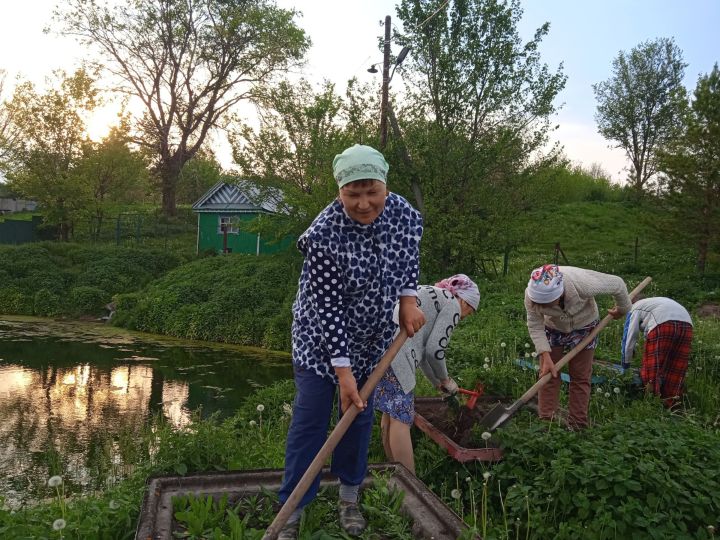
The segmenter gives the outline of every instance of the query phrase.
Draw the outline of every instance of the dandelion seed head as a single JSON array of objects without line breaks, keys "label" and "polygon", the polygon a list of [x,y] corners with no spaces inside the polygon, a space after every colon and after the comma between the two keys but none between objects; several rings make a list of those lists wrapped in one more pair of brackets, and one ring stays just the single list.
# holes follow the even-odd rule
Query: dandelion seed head
[{"label": "dandelion seed head", "polygon": [[530,346],[530,344],[529,343],[525,343],[524,346],[525,348],[529,348]]},{"label": "dandelion seed head", "polygon": [[51,487],[56,487],[60,486],[63,482],[61,476],[57,475],[51,477],[48,481],[48,486]]},{"label": "dandelion seed head", "polygon": [[485,370],[489,370],[490,369],[490,365],[486,363],[486,365],[485,363],[483,367]]},{"label": "dandelion seed head", "polygon": [[501,348],[505,348],[506,347],[506,343],[505,342],[501,342],[500,344]]},{"label": "dandelion seed head", "polygon": [[526,358],[530,357],[530,354],[527,352],[525,352],[524,357]]},{"label": "dandelion seed head", "polygon": [[263,404],[258,404],[256,408],[257,411],[261,413],[263,412],[265,408]]},{"label": "dandelion seed head", "polygon": [[483,473],[483,477],[486,482],[491,476],[491,473],[487,471]]},{"label": "dandelion seed head", "polygon": [[457,500],[458,499],[460,499],[461,495],[460,490],[456,489],[453,489],[451,492],[451,497]]},{"label": "dandelion seed head", "polygon": [[468,483],[472,482],[471,481],[471,477],[469,476],[465,478],[465,481]]},{"label": "dandelion seed head", "polygon": [[601,394],[603,391],[602,387],[597,387],[596,392],[596,393]]},{"label": "dandelion seed head", "polygon": [[249,425],[252,427],[256,426],[257,423],[253,420],[250,420]]},{"label": "dandelion seed head", "polygon": [[609,392],[605,392],[604,396],[605,398],[609,398],[610,397],[610,393]]},{"label": "dandelion seed head", "polygon": [[490,439],[492,436],[490,432],[489,432],[486,431],[481,434],[481,438],[486,441]]},{"label": "dandelion seed head", "polygon": [[537,357],[537,353],[538,352],[534,351],[531,353],[531,357],[535,358]]},{"label": "dandelion seed head", "polygon": [[109,504],[109,508],[112,510],[118,510],[116,509],[120,508],[120,503],[113,499],[114,500],[110,500]]},{"label": "dandelion seed head", "polygon": [[484,360],[485,363],[488,363],[490,361],[489,357],[485,357]]},{"label": "dandelion seed head", "polygon": [[52,525],[54,531],[59,531],[66,527],[66,522],[64,519],[60,518],[54,521]]},{"label": "dandelion seed head", "polygon": [[615,387],[613,390],[614,393],[616,394],[620,394],[621,391],[619,387]]}]

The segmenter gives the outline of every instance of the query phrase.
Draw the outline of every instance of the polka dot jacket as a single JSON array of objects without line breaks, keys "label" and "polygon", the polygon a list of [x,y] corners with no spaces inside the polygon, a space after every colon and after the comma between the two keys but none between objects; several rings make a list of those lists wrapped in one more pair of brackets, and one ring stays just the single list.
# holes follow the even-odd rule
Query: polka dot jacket
[{"label": "polka dot jacket", "polygon": [[293,362],[298,367],[310,370],[337,383],[333,367],[351,366],[356,379],[368,375],[390,344],[397,328],[392,319],[394,305],[401,295],[416,296],[419,265],[419,244],[422,234],[422,216],[402,197],[392,192],[387,198],[383,213],[371,224],[363,225],[348,217],[339,201],[335,201],[323,210],[298,240],[298,248],[305,257],[293,310]]}]

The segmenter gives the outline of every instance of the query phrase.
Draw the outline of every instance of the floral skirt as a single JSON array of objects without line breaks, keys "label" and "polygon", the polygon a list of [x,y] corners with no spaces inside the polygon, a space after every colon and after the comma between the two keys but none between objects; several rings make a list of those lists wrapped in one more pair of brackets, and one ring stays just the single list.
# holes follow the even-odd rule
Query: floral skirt
[{"label": "floral skirt", "polygon": [[[599,324],[600,320],[596,320],[579,329],[575,329],[568,333],[564,333],[548,327],[545,328],[545,333],[551,347],[562,347],[566,350],[573,349]],[[597,348],[598,340],[597,335],[583,350],[591,350]]]},{"label": "floral skirt", "polygon": [[376,388],[374,397],[375,409],[387,414],[392,418],[409,425],[413,424],[415,415],[414,404],[414,392],[404,393],[392,369],[388,369]]}]

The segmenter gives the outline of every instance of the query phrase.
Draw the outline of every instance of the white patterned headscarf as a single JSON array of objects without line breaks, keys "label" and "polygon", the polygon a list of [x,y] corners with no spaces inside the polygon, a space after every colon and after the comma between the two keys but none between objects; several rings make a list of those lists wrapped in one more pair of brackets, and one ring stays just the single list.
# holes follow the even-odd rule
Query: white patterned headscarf
[{"label": "white patterned headscarf", "polygon": [[529,297],[533,302],[540,304],[546,304],[552,302],[560,297],[564,291],[563,276],[558,266],[553,264],[547,264],[533,270],[526,289]]},{"label": "white patterned headscarf", "polygon": [[478,286],[466,274],[457,274],[442,280],[436,283],[435,287],[446,289],[454,295],[462,299],[470,305],[476,311],[480,300],[480,294]]}]

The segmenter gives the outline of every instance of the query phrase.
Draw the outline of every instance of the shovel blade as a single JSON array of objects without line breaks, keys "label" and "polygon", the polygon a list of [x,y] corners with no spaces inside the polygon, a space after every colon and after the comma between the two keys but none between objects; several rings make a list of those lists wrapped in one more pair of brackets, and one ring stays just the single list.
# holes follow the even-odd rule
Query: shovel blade
[{"label": "shovel blade", "polygon": [[488,412],[479,422],[479,427],[491,432],[497,429],[506,423],[512,416],[514,407],[507,407],[500,403],[498,403],[495,407]]}]

